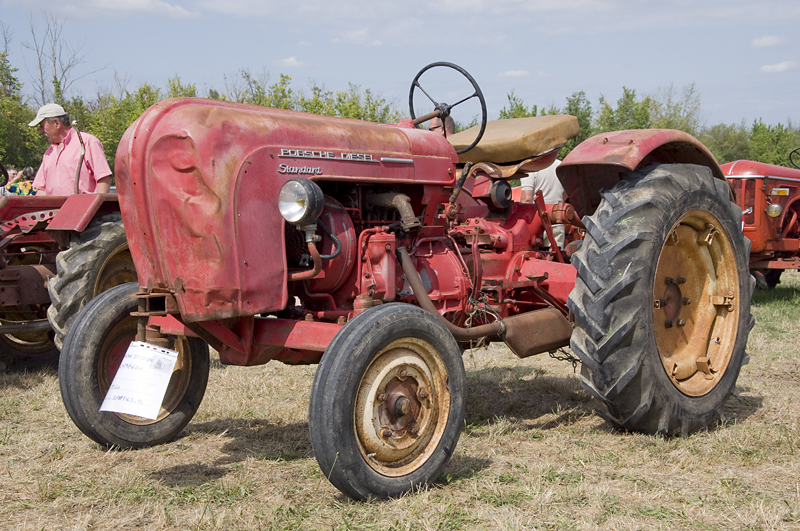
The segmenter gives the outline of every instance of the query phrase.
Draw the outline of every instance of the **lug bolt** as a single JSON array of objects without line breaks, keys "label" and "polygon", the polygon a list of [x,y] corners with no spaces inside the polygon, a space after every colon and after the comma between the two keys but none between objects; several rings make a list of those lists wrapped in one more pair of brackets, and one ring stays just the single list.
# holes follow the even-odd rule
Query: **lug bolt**
[{"label": "lug bolt", "polygon": [[393,433],[392,431],[388,429],[384,429],[381,433],[381,436],[385,438],[387,438],[391,437]]},{"label": "lug bolt", "polygon": [[381,393],[376,396],[377,400],[381,402],[385,401],[386,397],[387,396],[383,393]]},{"label": "lug bolt", "polygon": [[686,321],[682,319],[678,319],[676,324],[677,324],[678,327],[682,327],[685,326],[686,322]]},{"label": "lug bolt", "polygon": [[686,282],[686,278],[678,276],[676,282],[679,285],[683,284]]},{"label": "lug bolt", "polygon": [[365,273],[364,277],[367,279],[371,278],[371,277],[370,273]]},{"label": "lug bolt", "polygon": [[409,433],[414,436],[416,436],[419,434],[419,430],[418,427],[414,426],[413,425],[410,429],[409,427]]},{"label": "lug bolt", "polygon": [[398,377],[402,380],[406,379],[408,377],[408,373],[407,370],[404,369],[400,371]]},{"label": "lug bolt", "polygon": [[691,299],[687,297],[684,297],[682,301],[682,302],[684,306],[692,304],[691,303]]},{"label": "lug bolt", "polygon": [[426,390],[422,389],[421,389],[418,394],[419,398],[424,399],[428,398],[429,394]]},{"label": "lug bolt", "polygon": [[665,284],[670,285],[675,283],[674,279],[671,277],[666,277],[665,280]]},{"label": "lug bolt", "polygon": [[673,326],[673,321],[671,320],[667,320],[666,322],[665,320],[664,326],[667,328],[672,328]]}]

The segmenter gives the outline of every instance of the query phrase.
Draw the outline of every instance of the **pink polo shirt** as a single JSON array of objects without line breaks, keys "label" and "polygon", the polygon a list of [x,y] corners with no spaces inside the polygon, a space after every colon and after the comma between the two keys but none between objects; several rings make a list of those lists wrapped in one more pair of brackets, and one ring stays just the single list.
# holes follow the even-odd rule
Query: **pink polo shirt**
[{"label": "pink polo shirt", "polygon": [[[74,194],[74,182],[81,151],[81,147],[75,128],[70,128],[69,132],[61,144],[51,144],[44,154],[43,159],[33,183],[34,188],[42,190],[48,195],[63,196]],[[86,152],[81,170],[80,181],[80,193],[94,193],[99,179],[109,176],[112,172],[106,160],[101,142],[94,135],[82,132]]]}]

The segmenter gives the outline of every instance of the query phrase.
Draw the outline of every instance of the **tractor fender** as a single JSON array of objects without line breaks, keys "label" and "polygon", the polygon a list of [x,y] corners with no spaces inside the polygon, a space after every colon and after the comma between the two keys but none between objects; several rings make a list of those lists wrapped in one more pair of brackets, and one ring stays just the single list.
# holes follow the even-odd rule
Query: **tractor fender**
[{"label": "tractor fender", "polygon": [[82,232],[94,218],[115,211],[119,211],[119,204],[116,194],[81,194],[68,196],[47,227],[47,231],[69,231]]},{"label": "tractor fender", "polygon": [[699,140],[682,131],[667,129],[643,129],[608,132],[593,136],[575,147],[557,168],[557,174],[572,205],[581,217],[592,214],[600,202],[602,189],[610,189],[623,178],[624,174],[654,163],[681,163],[695,164],[709,167],[716,178],[725,180],[724,174],[714,156]]}]

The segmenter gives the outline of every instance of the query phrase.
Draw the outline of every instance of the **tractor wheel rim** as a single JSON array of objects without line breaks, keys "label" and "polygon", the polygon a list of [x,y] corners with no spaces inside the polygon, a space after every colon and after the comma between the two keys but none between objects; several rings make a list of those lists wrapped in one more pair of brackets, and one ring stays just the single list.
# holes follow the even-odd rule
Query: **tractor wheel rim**
[{"label": "tractor wheel rim", "polygon": [[740,301],[739,296],[739,277],[735,254],[729,238],[716,217],[705,211],[691,211],[683,216],[671,229],[658,259],[653,287],[654,308],[653,313],[655,338],[662,366],[675,387],[688,396],[701,396],[710,392],[723,377],[730,361],[738,329]]},{"label": "tractor wheel rim", "polygon": [[111,288],[121,284],[138,281],[138,278],[132,260],[127,242],[115,249],[104,261],[99,268],[100,273],[97,276],[93,290],[93,298],[97,296]]},{"label": "tractor wheel rim", "polygon": [[355,399],[354,422],[359,451],[364,459],[371,468],[382,475],[393,477],[404,476],[414,471],[430,458],[442,437],[449,417],[450,395],[447,383],[447,370],[437,351],[426,341],[410,337],[394,341],[375,356],[361,380]]},{"label": "tractor wheel rim", "polygon": [[[146,425],[155,423],[161,420],[171,413],[180,403],[188,388],[191,378],[191,351],[188,342],[185,338],[177,338],[173,347],[178,353],[177,360],[165,393],[158,416],[155,420],[128,414],[114,413],[121,419],[129,423],[137,425]],[[136,318],[127,318],[118,323],[107,336],[103,343],[97,362],[98,387],[101,395],[105,396],[130,344],[136,337],[137,322]]]}]

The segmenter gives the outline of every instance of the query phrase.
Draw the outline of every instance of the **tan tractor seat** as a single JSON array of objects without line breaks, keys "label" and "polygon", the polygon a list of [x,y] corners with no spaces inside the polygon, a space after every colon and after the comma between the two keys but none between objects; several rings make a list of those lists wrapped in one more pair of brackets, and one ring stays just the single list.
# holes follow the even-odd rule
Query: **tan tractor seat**
[{"label": "tan tractor seat", "polygon": [[[488,162],[503,164],[519,161],[547,152],[565,143],[576,136],[579,130],[577,117],[568,115],[550,115],[546,116],[507,119],[488,121],[484,135],[476,147],[459,155],[459,163],[471,162],[475,163]],[[456,150],[462,149],[470,145],[477,135],[480,126],[476,125],[466,130],[451,135],[447,138]]]}]

